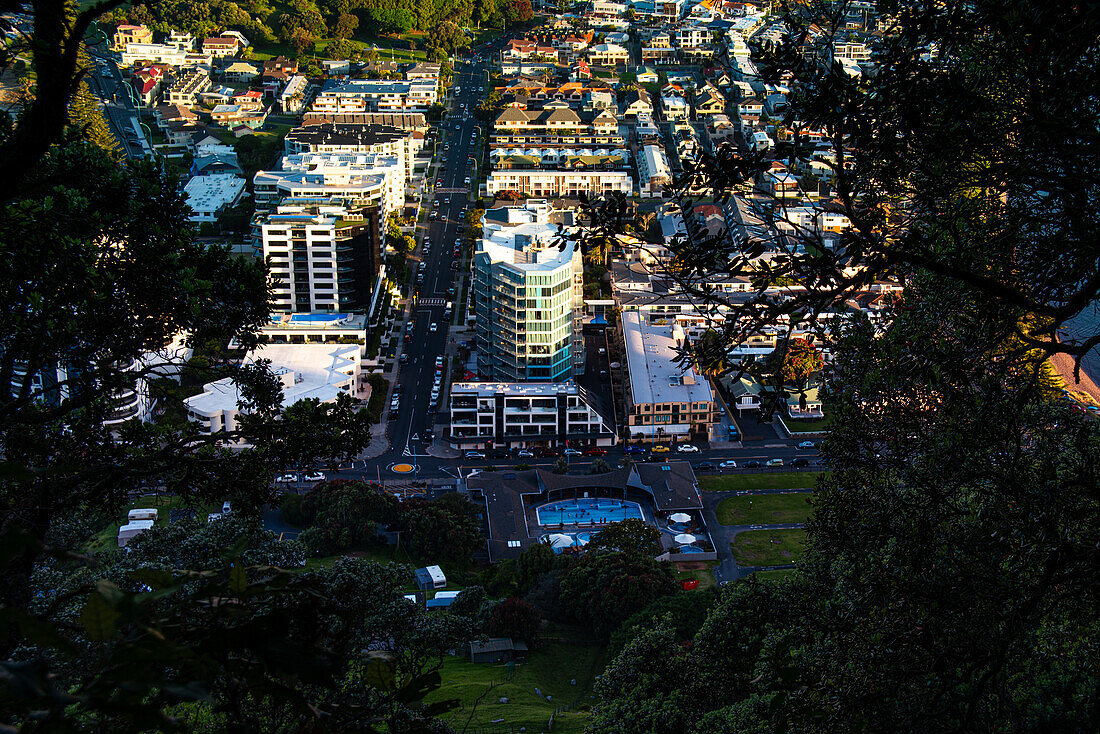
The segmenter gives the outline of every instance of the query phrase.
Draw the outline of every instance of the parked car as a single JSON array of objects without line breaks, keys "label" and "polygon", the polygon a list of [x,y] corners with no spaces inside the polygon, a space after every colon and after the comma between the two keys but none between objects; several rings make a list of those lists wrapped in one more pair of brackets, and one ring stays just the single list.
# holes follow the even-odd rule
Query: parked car
[{"label": "parked car", "polygon": [[561,454],[556,449],[548,447],[539,447],[535,449],[535,456],[542,458],[548,458],[557,457]]},{"label": "parked car", "polygon": [[517,457],[522,458],[534,458],[536,454],[532,451],[527,449],[522,449],[517,452]]},{"label": "parked car", "polygon": [[305,481],[314,482],[319,482],[325,480],[325,474],[322,472],[313,472],[305,475]]},{"label": "parked car", "polygon": [[293,483],[298,481],[298,476],[295,474],[286,474],[279,476],[276,480],[276,482],[281,483]]},{"label": "parked car", "polygon": [[720,468],[725,469],[736,469],[738,465],[735,460],[725,460],[727,461],[722,461],[719,465]]},{"label": "parked car", "polygon": [[761,462],[757,460],[749,460],[744,465],[745,468],[758,468],[762,466]]},{"label": "parked car", "polygon": [[696,464],[694,468],[697,471],[714,471],[716,468],[715,464],[708,462],[701,462]]},{"label": "parked car", "polygon": [[399,363],[403,365],[408,363],[409,359],[409,357],[408,353],[403,352],[400,357],[399,359]]},{"label": "parked car", "polygon": [[507,451],[500,450],[495,450],[490,453],[491,458],[498,459],[507,459],[511,457]]},{"label": "parked car", "polygon": [[800,449],[811,449],[816,448],[816,444],[812,441],[802,441],[796,446]]},{"label": "parked car", "polygon": [[809,462],[807,459],[799,457],[801,458],[796,458],[791,462],[791,466],[797,467],[808,466]]},{"label": "parked car", "polygon": [[654,445],[651,449],[651,453],[668,453],[671,451],[669,447],[665,445],[657,444],[659,445]]},{"label": "parked car", "polygon": [[583,451],[584,456],[606,456],[608,452],[604,449],[600,448],[590,448]]},{"label": "parked car", "polygon": [[678,444],[677,447],[677,451],[683,453],[696,453],[700,452],[699,447],[693,444]]},{"label": "parked car", "polygon": [[563,452],[563,456],[580,456],[583,454],[580,450],[572,448],[566,448]]},{"label": "parked car", "polygon": [[628,455],[642,455],[646,453],[645,448],[640,446],[629,445],[625,447],[625,453]]},{"label": "parked car", "polygon": [[769,459],[766,463],[767,467],[784,466],[784,461],[780,458]]},{"label": "parked car", "polygon": [[477,451],[465,451],[464,458],[468,460],[477,459],[485,459],[486,457],[484,453]]}]

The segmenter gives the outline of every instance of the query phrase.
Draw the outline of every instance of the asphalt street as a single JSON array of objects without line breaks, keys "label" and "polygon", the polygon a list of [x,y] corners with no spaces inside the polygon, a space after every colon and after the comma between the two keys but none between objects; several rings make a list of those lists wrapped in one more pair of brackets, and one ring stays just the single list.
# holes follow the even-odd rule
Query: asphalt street
[{"label": "asphalt street", "polygon": [[147,154],[152,154],[152,150],[138,124],[139,114],[133,103],[126,83],[122,78],[115,58],[102,46],[92,47],[94,63],[89,71],[88,77],[91,87],[103,103],[103,111],[115,137],[123,147],[128,158],[141,158]]}]

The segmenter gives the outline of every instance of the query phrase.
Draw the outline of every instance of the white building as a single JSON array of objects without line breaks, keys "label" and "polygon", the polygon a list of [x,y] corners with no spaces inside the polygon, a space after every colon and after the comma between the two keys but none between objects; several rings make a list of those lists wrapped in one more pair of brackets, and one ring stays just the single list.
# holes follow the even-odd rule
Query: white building
[{"label": "white building", "polygon": [[304,125],[291,130],[284,140],[284,149],[288,154],[301,153],[371,153],[396,156],[404,168],[407,180],[412,178],[417,155],[424,146],[424,136],[419,130],[409,130],[386,124],[321,123]]},{"label": "white building", "polygon": [[559,246],[560,227],[555,218],[564,226],[572,225],[572,213],[554,211],[545,200],[530,200],[521,206],[498,207],[487,211],[482,220],[483,235],[475,254],[474,291],[478,371],[488,379],[512,382],[537,381],[561,383],[583,369],[584,351],[580,326],[583,315],[583,268],[581,252],[571,241]]},{"label": "white building", "polygon": [[491,196],[503,191],[513,190],[537,197],[561,198],[565,197],[576,198],[582,192],[596,196],[619,190],[628,196],[633,193],[633,184],[629,170],[547,170],[543,169],[523,170],[509,169],[492,171],[486,179],[486,193]]},{"label": "white building", "polygon": [[221,213],[234,206],[241,200],[246,184],[244,179],[232,173],[217,173],[215,174],[195,176],[190,179],[184,188],[188,204],[193,211],[189,221],[200,223],[216,221]]},{"label": "white building", "polygon": [[646,145],[638,159],[640,197],[663,197],[665,187],[672,184],[672,174],[670,165],[663,147],[656,145]]},{"label": "white building", "polygon": [[257,209],[269,209],[283,198],[312,198],[349,201],[354,206],[376,204],[383,208],[383,221],[388,217],[389,212],[398,210],[403,206],[406,176],[401,160],[396,156],[367,153],[326,154],[314,153],[283,155],[279,170],[257,172],[253,180],[253,188]]},{"label": "white building", "polygon": [[263,254],[270,264],[270,275],[274,281],[272,311],[286,313],[342,313],[366,310],[372,306],[382,275],[382,230],[381,207],[373,206],[351,211],[340,205],[317,204],[315,200],[288,199],[273,213],[259,218],[254,225],[259,231]]},{"label": "white building", "polygon": [[459,450],[494,447],[520,448],[544,445],[561,445],[565,442],[574,447],[582,445],[613,446],[616,439],[613,423],[590,404],[595,400],[571,380],[563,383],[535,382],[507,383],[453,383],[450,394],[450,446]]},{"label": "white building", "polygon": [[125,50],[121,52],[120,64],[125,68],[141,62],[160,63],[175,67],[197,66],[201,65],[210,66],[213,58],[208,54],[194,54],[171,45],[150,43],[128,43]]},{"label": "white building", "polygon": [[343,114],[367,112],[427,111],[438,99],[436,82],[428,80],[397,81],[355,79],[326,84],[314,101],[312,108],[314,112],[332,114]]},{"label": "white building", "polygon": [[304,107],[309,84],[305,76],[293,75],[278,96],[278,104],[285,114],[299,114]]},{"label": "white building", "polygon": [[684,369],[678,361],[678,349],[684,345],[686,336],[678,326],[649,323],[639,311],[624,311],[621,316],[621,326],[626,355],[628,380],[627,403],[628,433],[631,440],[649,443],[670,441],[685,442],[698,435],[706,436],[717,419],[715,402],[709,381],[692,367]]},{"label": "white building", "polygon": [[[316,398],[323,403],[333,403],[340,393],[355,394],[360,368],[360,344],[281,344],[263,346],[249,354],[245,363],[254,363],[261,359],[270,360],[270,369],[281,381],[284,408],[304,399]],[[240,387],[232,378],[224,378],[204,385],[202,393],[185,399],[184,404],[189,418],[197,422],[205,434],[237,430],[243,396]]]}]

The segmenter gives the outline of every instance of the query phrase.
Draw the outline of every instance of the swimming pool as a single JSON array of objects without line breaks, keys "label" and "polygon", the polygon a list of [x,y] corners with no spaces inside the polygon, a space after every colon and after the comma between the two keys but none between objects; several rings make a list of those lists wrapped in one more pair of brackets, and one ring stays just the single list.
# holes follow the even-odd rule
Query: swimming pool
[{"label": "swimming pool", "polygon": [[565,500],[547,504],[537,509],[539,525],[570,525],[615,522],[631,518],[644,519],[641,507],[638,503],[624,500],[610,499],[579,499],[575,500]]},{"label": "swimming pool", "polygon": [[[561,553],[565,548],[576,547],[582,547],[588,544],[593,533],[587,532],[561,532],[542,536],[539,540],[545,543],[550,543],[555,553]],[[571,543],[562,542],[563,537],[571,538]]]}]

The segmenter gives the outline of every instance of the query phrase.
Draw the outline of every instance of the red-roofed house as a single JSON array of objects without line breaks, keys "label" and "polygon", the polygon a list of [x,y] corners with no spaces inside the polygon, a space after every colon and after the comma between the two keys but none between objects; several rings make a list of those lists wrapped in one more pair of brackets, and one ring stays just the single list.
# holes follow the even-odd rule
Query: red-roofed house
[{"label": "red-roofed house", "polygon": [[230,36],[222,36],[203,39],[202,44],[202,51],[216,58],[223,58],[236,55],[240,47],[240,42],[236,37]]},{"label": "red-roofed house", "polygon": [[140,105],[147,107],[153,105],[159,96],[164,76],[164,72],[162,68],[156,65],[147,65],[133,71],[131,78],[131,83]]},{"label": "red-roofed house", "polygon": [[527,59],[536,54],[538,47],[536,44],[530,41],[519,39],[512,39],[505,47],[501,54],[501,58],[516,59]]},{"label": "red-roofed house", "polygon": [[259,109],[263,107],[262,92],[258,90],[249,90],[232,96],[232,104],[238,105],[243,109]]}]

